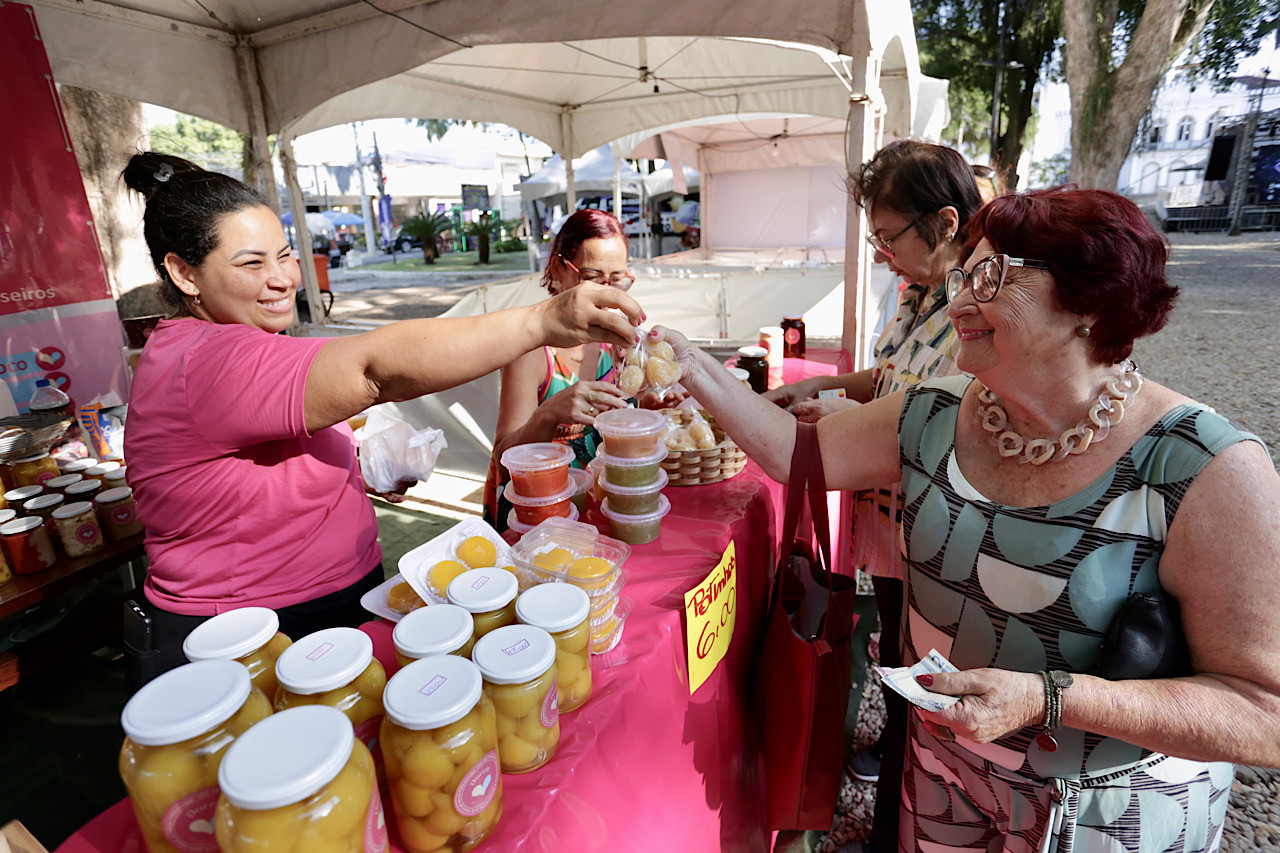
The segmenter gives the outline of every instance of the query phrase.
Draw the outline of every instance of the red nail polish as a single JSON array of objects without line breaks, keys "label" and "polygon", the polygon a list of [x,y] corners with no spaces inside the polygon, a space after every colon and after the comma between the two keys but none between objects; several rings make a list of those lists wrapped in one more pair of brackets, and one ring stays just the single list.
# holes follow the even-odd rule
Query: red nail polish
[{"label": "red nail polish", "polygon": [[638,333],[635,337],[635,341],[633,341],[637,344],[641,342],[641,337]]},{"label": "red nail polish", "polygon": [[931,687],[933,683],[933,674],[921,674],[916,677],[917,683],[921,686],[927,688]]},{"label": "red nail polish", "polygon": [[647,319],[647,315],[643,313],[642,314],[642,321],[646,321]]}]

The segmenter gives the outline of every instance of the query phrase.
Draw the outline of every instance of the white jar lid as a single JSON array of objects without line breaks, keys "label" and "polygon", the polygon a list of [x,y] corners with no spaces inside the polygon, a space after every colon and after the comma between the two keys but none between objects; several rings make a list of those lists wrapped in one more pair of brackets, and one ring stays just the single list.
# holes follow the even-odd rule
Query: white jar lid
[{"label": "white jar lid", "polygon": [[86,512],[93,513],[93,503],[85,501],[78,501],[71,503],[65,504],[53,510],[52,515],[55,519],[65,519],[72,518]]},{"label": "white jar lid", "polygon": [[90,494],[102,488],[101,482],[95,479],[82,479],[64,488],[64,494],[69,495]]},{"label": "white jar lid", "polygon": [[106,463],[100,463],[87,469],[82,473],[87,477],[99,478],[104,476],[109,470],[113,470],[115,469],[106,467]]},{"label": "white jar lid", "polygon": [[439,655],[415,661],[399,670],[389,681],[383,696],[385,713],[392,722],[404,728],[418,731],[434,729],[460,720],[475,707],[482,694],[482,678],[479,668],[467,659],[453,655]]},{"label": "white jar lid", "polygon": [[783,313],[782,317],[785,320],[802,320],[803,316],[801,313]]},{"label": "white jar lid", "polygon": [[4,493],[5,500],[9,503],[21,503],[43,493],[45,489],[41,485],[31,485],[12,489]]},{"label": "white jar lid", "polygon": [[75,459],[61,466],[61,470],[67,474],[81,472],[98,464],[97,460],[91,458]]},{"label": "white jar lid", "polygon": [[102,491],[96,496],[96,500],[100,503],[109,503],[124,499],[131,496],[133,491],[130,487],[125,486],[109,489]]},{"label": "white jar lid", "polygon": [[340,711],[329,706],[313,705],[285,709],[257,723],[233,742],[224,755],[218,770],[218,785],[232,806],[248,810],[265,810],[297,803],[318,792],[338,775],[350,759],[354,743],[354,731],[349,719]]},{"label": "white jar lid", "polygon": [[61,475],[50,479],[46,483],[47,488],[54,489],[63,489],[68,486],[83,479],[83,475],[76,473],[70,473]]},{"label": "white jar lid", "polygon": [[473,649],[472,660],[479,668],[485,680],[497,684],[518,684],[531,681],[541,675],[555,663],[556,643],[546,630],[531,625],[515,624],[496,629],[480,638]]},{"label": "white jar lid", "polygon": [[516,599],[516,616],[521,623],[534,626],[553,633],[567,630],[581,624],[589,616],[591,601],[587,593],[579,587],[564,583],[543,583],[528,589]]},{"label": "white jar lid", "polygon": [[733,367],[728,367],[728,372],[732,376],[740,381],[746,381],[749,377],[749,372],[743,368]]},{"label": "white jar lid", "polygon": [[113,471],[108,471],[104,476],[104,480],[110,482],[114,483],[118,481],[122,483],[126,481],[127,473],[126,469],[120,468]]},{"label": "white jar lid", "polygon": [[158,746],[178,743],[209,731],[232,717],[244,703],[251,691],[251,681],[247,669],[238,663],[227,661],[205,661],[184,665],[164,673],[144,685],[127,703],[121,715],[121,724],[130,740],[143,746]]},{"label": "white jar lid", "polygon": [[398,652],[408,657],[419,659],[432,655],[447,655],[461,648],[473,634],[474,620],[472,614],[463,608],[452,604],[432,604],[413,611],[403,617],[396,625],[393,631],[393,641]]},{"label": "white jar lid", "polygon": [[212,660],[236,660],[262,647],[277,633],[279,626],[278,616],[272,609],[260,607],[244,607],[216,615],[196,627],[183,642],[182,649],[189,661]]},{"label": "white jar lid", "polygon": [[0,526],[0,534],[7,535],[12,535],[24,533],[32,530],[43,525],[44,523],[43,519],[37,516],[27,516],[10,521]]},{"label": "white jar lid", "polygon": [[767,356],[768,352],[766,348],[758,346],[743,346],[738,349],[738,355],[750,358],[761,358]]},{"label": "white jar lid", "polygon": [[518,593],[518,583],[514,575],[504,568],[492,567],[488,568],[468,570],[457,576],[448,586],[447,595],[448,602],[459,606],[473,614],[484,613],[500,609],[512,601]]},{"label": "white jar lid", "polygon": [[58,505],[62,503],[64,499],[63,495],[59,494],[43,494],[25,501],[22,507],[29,511],[33,511],[50,508]]},{"label": "white jar lid", "polygon": [[0,525],[4,525],[13,520],[18,516],[16,510],[7,508],[5,509],[0,509]]},{"label": "white jar lid", "polygon": [[280,685],[290,692],[301,695],[311,695],[336,689],[351,683],[369,664],[373,658],[373,644],[368,635],[358,629],[346,627],[335,627],[310,634],[295,642],[282,652],[276,663],[276,674]]}]

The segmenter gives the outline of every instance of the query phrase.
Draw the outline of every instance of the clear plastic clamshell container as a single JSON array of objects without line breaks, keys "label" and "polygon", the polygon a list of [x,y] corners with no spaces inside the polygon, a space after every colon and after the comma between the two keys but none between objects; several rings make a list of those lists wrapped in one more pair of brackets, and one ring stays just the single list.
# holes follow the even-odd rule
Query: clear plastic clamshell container
[{"label": "clear plastic clamshell container", "polygon": [[447,592],[451,581],[469,569],[495,567],[514,572],[509,545],[493,527],[479,519],[469,519],[458,524],[436,537],[404,554],[398,562],[399,572],[417,594],[427,603],[443,603],[447,601]]},{"label": "clear plastic clamshell container", "polygon": [[581,588],[593,599],[615,594],[624,582],[622,568],[632,549],[624,542],[602,535],[590,524],[550,518],[528,533],[512,548],[511,555],[518,572],[522,588],[528,588],[540,583],[552,582],[569,583]]}]

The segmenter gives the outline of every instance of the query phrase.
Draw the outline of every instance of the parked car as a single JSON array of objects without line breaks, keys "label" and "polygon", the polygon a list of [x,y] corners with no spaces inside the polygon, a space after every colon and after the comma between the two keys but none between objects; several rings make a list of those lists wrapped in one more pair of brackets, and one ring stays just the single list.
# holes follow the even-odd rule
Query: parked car
[{"label": "parked car", "polygon": [[392,240],[383,250],[387,253],[396,252],[407,253],[413,250],[422,248],[422,242],[420,238],[412,235],[402,233],[401,229],[397,228]]},{"label": "parked car", "polygon": [[[623,227],[625,234],[629,236],[638,236],[644,232],[640,205],[637,199],[624,197],[622,204],[622,212],[618,217]],[[613,195],[599,196],[584,197],[577,200],[576,209],[580,210],[588,208],[598,209],[613,213]]]}]

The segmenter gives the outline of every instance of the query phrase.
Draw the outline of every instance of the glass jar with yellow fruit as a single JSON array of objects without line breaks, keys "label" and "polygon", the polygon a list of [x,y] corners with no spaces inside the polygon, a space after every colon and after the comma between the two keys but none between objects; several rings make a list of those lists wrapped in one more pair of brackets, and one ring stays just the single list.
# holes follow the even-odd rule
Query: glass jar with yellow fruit
[{"label": "glass jar with yellow fruit", "polygon": [[472,850],[490,834],[504,810],[498,747],[496,714],[492,701],[483,693],[481,673],[471,661],[455,656],[438,656],[411,663],[391,678],[384,698],[387,712],[381,730],[381,746],[391,797],[391,807],[400,845],[413,853]]},{"label": "glass jar with yellow fruit", "polygon": [[484,692],[495,705],[499,763],[503,773],[525,773],[543,765],[553,756],[558,746],[560,729],[556,675],[556,643],[545,630],[529,625],[510,625],[496,630],[478,640],[472,654],[472,659],[484,677]]},{"label": "glass jar with yellow fruit", "polygon": [[234,660],[246,666],[254,686],[273,699],[279,686],[275,672],[276,662],[280,655],[292,643],[288,637],[279,631],[279,618],[272,609],[260,607],[245,607],[218,614],[196,627],[183,642],[183,652],[189,661],[214,660]]},{"label": "glass jar with yellow fruit", "polygon": [[221,790],[214,822],[215,837],[221,853],[263,853],[268,850],[301,853],[380,853],[388,848],[385,819],[378,789],[374,762],[368,749],[354,737],[349,721],[332,707],[311,706],[288,709],[262,722],[229,748],[217,775]]},{"label": "glass jar with yellow fruit", "polygon": [[162,674],[142,687],[127,703],[120,718],[126,736],[119,755],[119,771],[150,853],[186,853],[210,848],[214,809],[218,796],[218,771],[228,747],[251,727],[271,715],[270,702],[252,684],[247,670],[237,662],[213,660],[187,664]]},{"label": "glass jar with yellow fruit", "polygon": [[387,680],[384,668],[373,656],[373,644],[369,636],[357,628],[338,627],[315,632],[295,642],[281,653],[276,663],[276,675],[280,686],[273,705],[277,712],[293,707],[308,705],[328,705],[341,711],[349,718],[357,737],[367,746],[377,735],[383,713],[382,696]]},{"label": "glass jar with yellow fruit", "polygon": [[536,586],[522,593],[516,600],[516,613],[520,623],[541,628],[550,634],[556,645],[556,674],[559,712],[563,713],[577,709],[587,701],[591,694],[592,682],[589,645],[590,633],[590,599],[582,589],[566,584],[550,583]]},{"label": "glass jar with yellow fruit", "polygon": [[436,655],[454,655],[469,658],[475,642],[473,617],[468,611],[456,605],[448,604],[433,604],[406,615],[393,629],[393,639],[398,663],[403,667],[417,660]]},{"label": "glass jar with yellow fruit", "polygon": [[515,623],[514,600],[518,592],[518,583],[514,574],[504,568],[488,568],[466,571],[451,582],[448,589],[448,602],[466,610],[472,614],[474,622],[473,628],[476,641],[494,630]]}]

